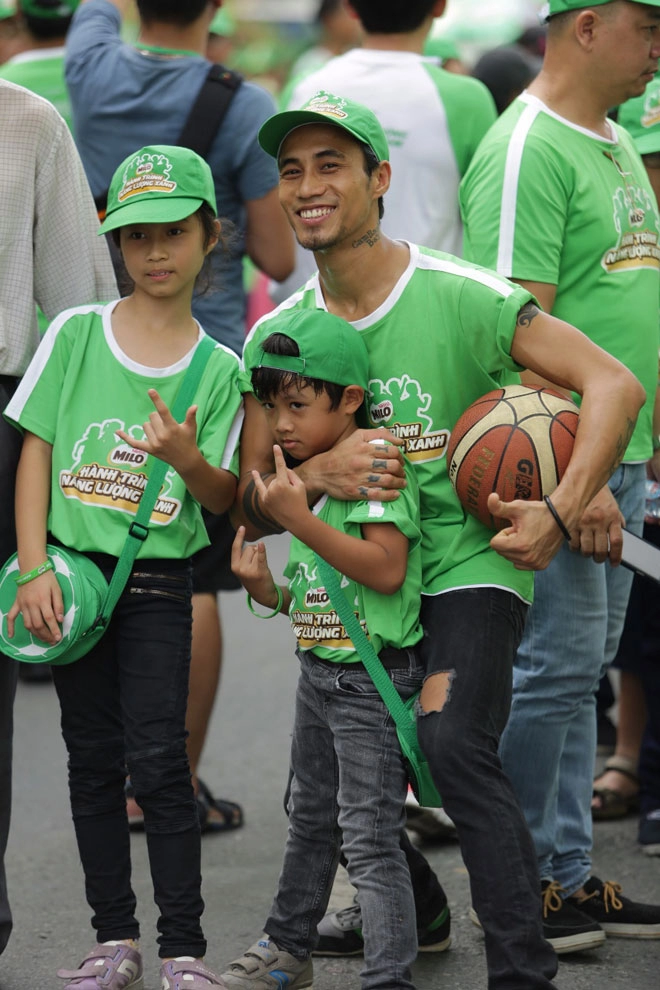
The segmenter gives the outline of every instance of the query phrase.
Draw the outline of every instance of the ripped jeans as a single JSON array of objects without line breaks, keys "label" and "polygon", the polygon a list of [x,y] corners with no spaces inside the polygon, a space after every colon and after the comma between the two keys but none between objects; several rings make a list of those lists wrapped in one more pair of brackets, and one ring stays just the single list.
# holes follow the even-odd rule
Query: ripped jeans
[{"label": "ripped jeans", "polygon": [[535,851],[523,816],[510,783],[502,769],[498,754],[499,740],[507,720],[511,702],[513,661],[522,635],[527,605],[511,592],[492,587],[462,589],[435,596],[422,596],[421,619],[425,634],[421,649],[427,678],[438,672],[449,672],[449,691],[442,710],[422,712],[418,717],[418,736],[447,812],[456,825],[463,858],[469,874],[472,902],[485,933],[489,990],[548,990],[558,967],[554,950],[542,937],[541,890]]},{"label": "ripped jeans", "polygon": [[[161,957],[185,955],[204,956],[206,946],[200,922],[204,905],[201,897],[200,832],[186,750],[185,726],[191,643],[191,578],[189,561],[139,559],[115,610],[107,632],[90,653],[70,665],[53,667],[53,676],[62,711],[62,730],[68,753],[70,800],[88,902],[94,913],[92,923],[99,941],[140,937],[135,913],[136,899],[131,886],[130,846],[124,787],[127,769],[144,816],[147,846],[155,899],[159,909],[159,953]],[[108,577],[112,572],[115,558],[90,554]]]}]

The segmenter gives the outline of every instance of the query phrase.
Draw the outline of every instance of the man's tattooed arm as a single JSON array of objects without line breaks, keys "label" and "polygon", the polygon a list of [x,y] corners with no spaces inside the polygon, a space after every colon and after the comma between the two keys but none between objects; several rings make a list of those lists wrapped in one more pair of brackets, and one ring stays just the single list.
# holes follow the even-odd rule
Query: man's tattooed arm
[{"label": "man's tattooed arm", "polygon": [[624,456],[635,427],[635,421],[628,419],[626,429],[624,433],[618,437],[616,443],[614,460],[609,469],[609,476],[611,476],[618,467]]},{"label": "man's tattooed arm", "polygon": [[516,322],[517,326],[524,327],[529,326],[535,317],[541,312],[538,306],[531,302],[529,302],[523,306],[518,313]]}]

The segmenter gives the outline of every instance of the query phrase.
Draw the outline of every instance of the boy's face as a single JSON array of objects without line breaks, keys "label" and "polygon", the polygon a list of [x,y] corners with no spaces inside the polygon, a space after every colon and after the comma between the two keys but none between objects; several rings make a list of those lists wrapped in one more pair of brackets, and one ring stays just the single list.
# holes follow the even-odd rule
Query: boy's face
[{"label": "boy's face", "polygon": [[294,386],[261,402],[275,441],[295,460],[303,461],[317,454],[328,450],[355,430],[354,414],[362,403],[363,390],[357,386],[349,386],[344,392],[338,408],[332,410],[330,397],[324,391],[317,396],[310,385],[300,389]]}]

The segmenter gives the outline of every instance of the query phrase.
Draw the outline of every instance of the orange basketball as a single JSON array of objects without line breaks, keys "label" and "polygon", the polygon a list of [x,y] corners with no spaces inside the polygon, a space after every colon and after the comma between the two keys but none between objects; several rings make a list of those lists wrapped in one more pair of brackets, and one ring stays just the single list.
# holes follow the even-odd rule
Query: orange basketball
[{"label": "orange basketball", "polygon": [[465,510],[476,517],[490,529],[497,530],[507,526],[506,520],[494,519],[488,511],[487,500],[490,493],[495,491],[504,502],[516,499],[540,500],[554,491],[562,477],[572,453],[579,415],[578,407],[569,399],[547,388],[511,385],[487,393],[468,407],[453,428],[447,450],[449,477]]}]

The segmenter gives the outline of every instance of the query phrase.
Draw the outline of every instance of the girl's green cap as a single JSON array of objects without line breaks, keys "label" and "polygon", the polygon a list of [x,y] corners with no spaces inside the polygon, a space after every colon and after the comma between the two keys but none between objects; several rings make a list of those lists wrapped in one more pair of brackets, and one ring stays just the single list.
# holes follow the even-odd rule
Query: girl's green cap
[{"label": "girl's green cap", "polygon": [[216,215],[217,211],[213,177],[208,164],[192,150],[183,147],[163,145],[145,147],[135,152],[123,161],[114,173],[108,194],[106,217],[98,233],[102,233],[131,224],[176,222],[194,214],[205,201]]},{"label": "girl's green cap", "polygon": [[375,154],[379,162],[389,160],[389,149],[386,137],[382,127],[374,113],[363,104],[319,90],[300,110],[290,110],[277,113],[266,121],[260,129],[258,139],[263,149],[273,157],[277,158],[281,144],[288,134],[297,127],[307,124],[333,124],[345,130],[357,140],[369,146]]}]

